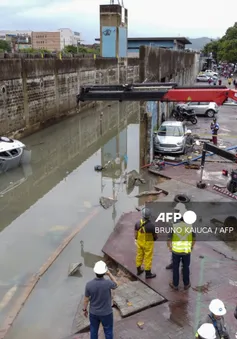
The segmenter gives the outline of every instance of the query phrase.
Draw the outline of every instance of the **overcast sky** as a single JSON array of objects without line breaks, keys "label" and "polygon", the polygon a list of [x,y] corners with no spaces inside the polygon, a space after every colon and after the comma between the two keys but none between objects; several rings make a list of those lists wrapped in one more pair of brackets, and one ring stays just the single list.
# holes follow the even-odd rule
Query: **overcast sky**
[{"label": "overcast sky", "polygon": [[[202,37],[207,37],[214,38],[222,36],[228,27],[233,25],[237,21],[236,17],[237,7],[237,0],[228,0],[226,11],[223,3],[210,0],[179,0],[168,0],[164,1],[154,0],[124,0],[124,5],[128,9],[129,21],[129,37],[148,36],[183,36],[191,38]],[[75,31],[81,32],[84,40],[93,43],[95,38],[99,36],[99,4],[109,4],[110,0],[9,0],[0,0],[0,11],[1,15],[0,26],[1,30],[5,29],[46,30],[54,30],[60,28],[70,28]]]}]

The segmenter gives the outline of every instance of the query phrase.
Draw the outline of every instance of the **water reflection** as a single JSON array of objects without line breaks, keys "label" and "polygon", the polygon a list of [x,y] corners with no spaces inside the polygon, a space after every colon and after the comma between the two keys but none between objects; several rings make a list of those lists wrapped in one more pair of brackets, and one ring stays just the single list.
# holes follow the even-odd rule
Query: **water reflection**
[{"label": "water reflection", "polygon": [[81,249],[81,256],[84,260],[84,266],[88,267],[93,269],[94,268],[94,264],[98,261],[103,260],[103,258],[102,257],[86,251],[84,249],[84,241],[80,241]]},{"label": "water reflection", "polygon": [[[8,225],[42,197],[102,147],[101,162],[106,162],[108,158],[113,158],[114,162],[113,166],[106,175],[105,180],[111,178],[119,177],[123,171],[126,165],[126,156],[127,132],[126,127],[128,124],[138,122],[139,112],[139,103],[135,102],[133,103],[117,103],[109,107],[102,102],[98,108],[82,113],[75,117],[73,117],[22,140],[32,152],[32,157],[31,164],[32,170],[31,174],[24,175],[18,173],[24,172],[24,168],[13,171],[0,176],[0,190],[4,192],[1,198],[1,210],[5,212],[1,216],[0,223],[1,230]],[[118,162],[120,152],[122,161]],[[103,177],[101,180],[103,185]]]}]

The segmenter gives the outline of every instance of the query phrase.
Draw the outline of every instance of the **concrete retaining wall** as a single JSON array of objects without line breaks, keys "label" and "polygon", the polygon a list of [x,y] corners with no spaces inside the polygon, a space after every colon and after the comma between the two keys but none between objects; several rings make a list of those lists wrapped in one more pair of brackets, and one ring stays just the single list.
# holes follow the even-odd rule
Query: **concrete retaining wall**
[{"label": "concrete retaining wall", "polygon": [[[88,58],[80,59],[72,58],[70,59],[4,59],[0,60],[0,135],[27,135],[41,128],[46,125],[65,117],[78,112],[76,105],[76,96],[81,85],[88,84],[112,84],[139,81],[139,64],[138,59],[118,63],[118,59]],[[79,111],[93,106],[94,102],[80,103]]]},{"label": "concrete retaining wall", "polygon": [[[146,46],[142,46],[140,49],[140,69],[139,67],[140,82],[146,81],[147,82],[175,82],[182,86],[187,85],[185,86],[193,85],[199,69],[199,55],[195,53],[190,53],[183,51],[177,51],[165,49]],[[148,111],[147,105],[142,104],[140,112],[141,114],[140,121],[144,126],[142,127],[146,134],[142,143],[143,147],[141,151],[142,155],[141,163],[144,164],[152,160],[153,156],[153,131],[158,128],[162,121],[162,117],[168,120],[173,107],[175,103],[164,103],[158,102],[157,108],[158,112],[156,113]],[[154,125],[154,115],[157,115],[156,121]]]}]

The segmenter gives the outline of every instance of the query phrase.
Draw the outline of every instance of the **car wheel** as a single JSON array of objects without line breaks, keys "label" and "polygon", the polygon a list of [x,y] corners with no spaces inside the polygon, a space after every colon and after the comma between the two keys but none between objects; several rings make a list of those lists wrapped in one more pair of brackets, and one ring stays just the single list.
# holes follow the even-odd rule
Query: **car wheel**
[{"label": "car wheel", "polygon": [[206,111],[205,115],[210,118],[213,118],[215,114],[215,111],[211,109],[210,109]]}]

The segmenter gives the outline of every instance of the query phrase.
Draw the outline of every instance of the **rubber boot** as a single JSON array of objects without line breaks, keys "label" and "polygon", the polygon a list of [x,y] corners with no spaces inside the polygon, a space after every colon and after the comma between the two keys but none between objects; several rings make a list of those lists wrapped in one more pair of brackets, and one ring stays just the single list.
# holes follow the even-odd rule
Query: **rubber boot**
[{"label": "rubber boot", "polygon": [[142,266],[138,267],[137,268],[137,274],[138,276],[142,274],[144,271],[145,270],[140,267]]},{"label": "rubber boot", "polygon": [[151,273],[151,270],[147,270],[146,273],[146,279],[156,278],[154,277],[156,277],[156,274]]},{"label": "rubber boot", "polygon": [[170,263],[167,267],[166,265],[166,269],[169,270],[173,269],[173,263]]}]

